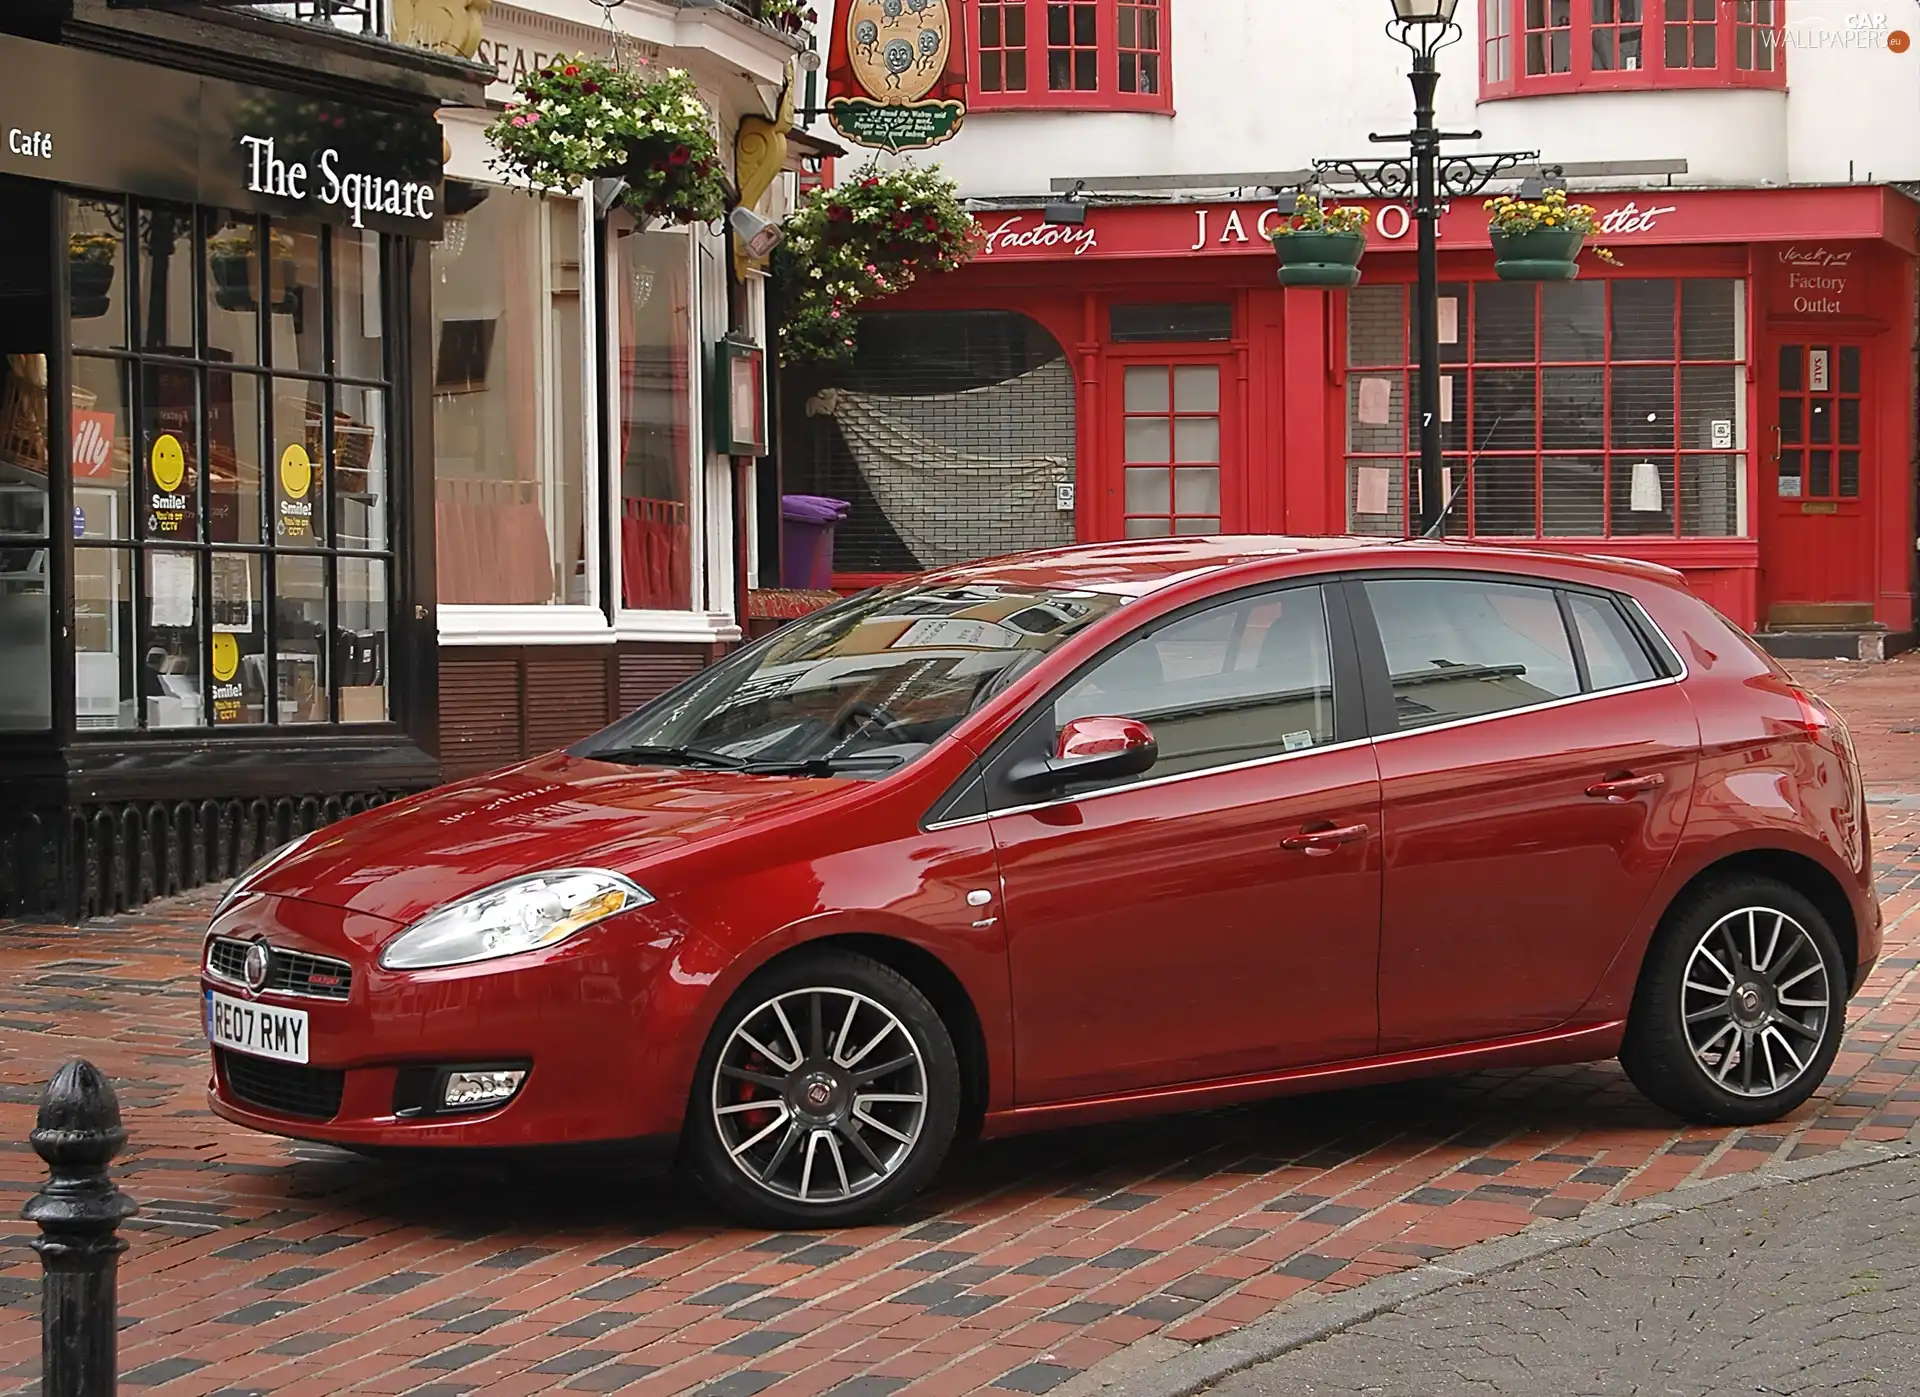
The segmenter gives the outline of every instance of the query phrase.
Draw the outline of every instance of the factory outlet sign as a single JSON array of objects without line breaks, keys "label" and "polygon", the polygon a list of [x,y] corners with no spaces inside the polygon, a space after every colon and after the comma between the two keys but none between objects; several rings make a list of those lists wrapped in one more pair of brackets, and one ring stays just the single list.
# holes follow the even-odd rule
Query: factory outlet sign
[{"label": "factory outlet sign", "polygon": [[0,35],[0,173],[107,191],[419,236],[438,236],[444,137],[431,113],[383,110],[228,82],[84,50]]},{"label": "factory outlet sign", "polygon": [[[1603,246],[1881,238],[1885,229],[1885,191],[1867,186],[1839,189],[1581,194],[1597,211],[1601,229],[1591,242]],[[982,257],[992,262],[1118,257],[1182,257],[1245,254],[1271,256],[1270,237],[1281,219],[1281,209],[1269,203],[1163,205],[1094,205],[1080,225],[1049,225],[1038,211],[976,213],[985,237]],[[1417,243],[1418,227],[1408,206],[1375,200],[1355,200],[1369,210],[1368,247],[1375,252],[1411,251]],[[1490,243],[1481,199],[1451,203],[1442,214],[1439,233],[1442,246],[1460,249],[1488,248]]]}]

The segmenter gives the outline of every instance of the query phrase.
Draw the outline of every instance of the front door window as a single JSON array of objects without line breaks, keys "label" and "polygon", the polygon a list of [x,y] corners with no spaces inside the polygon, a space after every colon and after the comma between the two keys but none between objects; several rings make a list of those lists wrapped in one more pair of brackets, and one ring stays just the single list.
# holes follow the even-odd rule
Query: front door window
[{"label": "front door window", "polygon": [[1125,537],[1136,538],[1221,533],[1221,370],[1217,364],[1132,364],[1125,368],[1124,390]]},{"label": "front door window", "polygon": [[1861,491],[1862,422],[1862,347],[1855,345],[1789,343],[1781,346],[1777,408],[1779,432],[1778,495],[1783,500],[1833,501],[1859,498]]}]

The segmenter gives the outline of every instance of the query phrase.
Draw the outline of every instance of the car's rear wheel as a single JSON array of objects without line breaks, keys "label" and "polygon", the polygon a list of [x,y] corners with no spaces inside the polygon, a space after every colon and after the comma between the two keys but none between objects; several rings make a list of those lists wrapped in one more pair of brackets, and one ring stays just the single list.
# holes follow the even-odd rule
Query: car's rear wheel
[{"label": "car's rear wheel", "polygon": [[960,1114],[960,1073],[952,1039],[930,1001],[904,976],[864,956],[826,950],[780,961],[744,986],[719,1017],[704,1049],[689,1106],[686,1159],[693,1176],[720,1205],[751,1222],[786,1228],[844,1225],[885,1215],[908,1201],[928,1183],[948,1153]]},{"label": "car's rear wheel", "polygon": [[1746,876],[1695,889],[1673,908],[1648,951],[1631,1012],[1620,1059],[1631,1079],[1648,1098],[1688,1120],[1706,1124],[1745,1125],[1775,1120],[1802,1104],[1824,1080],[1842,1041],[1849,979],[1833,932],[1821,912],[1799,892],[1770,878]]}]

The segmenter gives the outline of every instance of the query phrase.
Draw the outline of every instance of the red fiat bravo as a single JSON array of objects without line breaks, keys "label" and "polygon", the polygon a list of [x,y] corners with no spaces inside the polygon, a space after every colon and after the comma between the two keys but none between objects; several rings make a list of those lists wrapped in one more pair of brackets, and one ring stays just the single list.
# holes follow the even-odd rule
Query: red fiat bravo
[{"label": "red fiat bravo", "polygon": [[1639,564],[1427,543],[1216,537],[1064,549],[956,568],[856,597],[786,627],[576,747],[352,818],[290,844],[234,884],[209,927],[203,981],[215,1110],[251,1128],[372,1151],[652,1141],[667,1148],[728,1209],[772,1226],[833,1225],[888,1212],[924,1187],[961,1130],[997,1134],[1418,1075],[1618,1057],[1645,1094],[1687,1120],[1732,1124],[1774,1120],[1813,1093],[1836,1055],[1847,1004],[1881,949],[1862,787],[1847,727],[1666,570]]}]

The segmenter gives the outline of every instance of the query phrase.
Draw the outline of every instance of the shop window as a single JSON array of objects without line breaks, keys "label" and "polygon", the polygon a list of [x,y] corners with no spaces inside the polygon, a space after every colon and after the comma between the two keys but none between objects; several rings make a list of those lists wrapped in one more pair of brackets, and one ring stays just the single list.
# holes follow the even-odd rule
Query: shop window
[{"label": "shop window", "polygon": [[[1443,365],[1439,403],[1448,497],[1458,495],[1449,532],[1487,538],[1743,537],[1747,531],[1747,415],[1744,283],[1736,279],[1611,279],[1545,285],[1485,281],[1442,285],[1439,324]],[[1348,337],[1348,519],[1356,533],[1399,535],[1407,531],[1409,486],[1417,482],[1418,393],[1406,286],[1369,285],[1350,294]]]},{"label": "shop window", "polygon": [[1784,0],[1481,0],[1482,99],[1537,93],[1636,88],[1653,89],[1784,85]]},{"label": "shop window", "polygon": [[1114,305],[1109,312],[1109,339],[1114,343],[1195,342],[1217,342],[1231,339],[1233,332],[1233,306],[1229,303],[1161,303],[1141,305]]},{"label": "shop window", "polygon": [[464,214],[451,216],[433,252],[435,492],[438,597],[442,604],[590,605],[594,599],[586,557],[586,459],[581,373],[585,350],[580,304],[581,226],[578,202],[495,188]]},{"label": "shop window", "polygon": [[391,527],[387,460],[390,382],[381,328],[384,322],[380,239],[372,234],[166,204],[73,197],[66,202],[70,248],[107,272],[70,275],[74,533],[73,623],[76,724],[82,731],[386,721]]},{"label": "shop window", "polygon": [[979,110],[1030,108],[1171,111],[1168,10],[1172,0],[981,0],[973,7],[974,79],[973,106]]},{"label": "shop window", "polygon": [[785,372],[783,489],[848,501],[851,510],[835,532],[836,573],[892,576],[1014,552],[1068,545],[1075,540],[1076,393],[1071,366],[1059,342],[1037,322],[1013,311],[875,312],[863,315],[855,360],[825,372]]},{"label": "shop window", "polygon": [[614,229],[610,295],[618,318],[620,513],[620,606],[626,610],[690,610],[694,604],[693,491],[696,438],[694,423],[693,280],[689,234],[678,231],[641,232],[623,221]]}]

